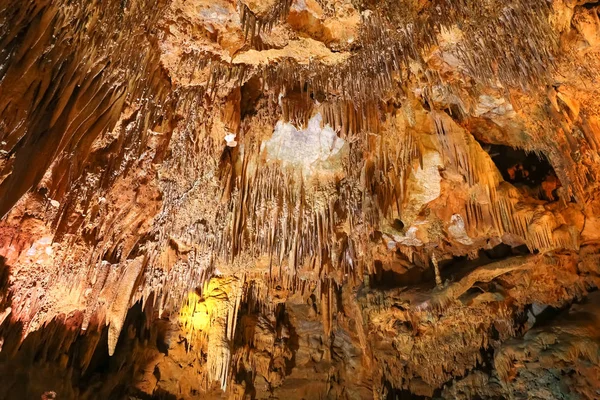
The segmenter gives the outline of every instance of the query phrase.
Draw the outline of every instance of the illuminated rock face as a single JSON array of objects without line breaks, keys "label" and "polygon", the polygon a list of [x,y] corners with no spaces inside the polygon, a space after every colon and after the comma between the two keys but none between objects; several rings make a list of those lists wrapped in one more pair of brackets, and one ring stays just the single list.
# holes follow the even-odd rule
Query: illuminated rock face
[{"label": "illuminated rock face", "polygon": [[305,176],[309,176],[321,170],[332,170],[341,169],[343,150],[347,148],[345,141],[337,136],[335,132],[328,126],[322,127],[322,117],[319,113],[309,120],[306,130],[299,130],[291,123],[278,122],[274,130],[273,136],[264,143],[267,161],[280,161],[283,166],[295,168],[302,170]]},{"label": "illuminated rock face", "polygon": [[600,300],[596,294],[600,281],[600,6],[594,1],[538,0],[434,1],[358,0],[118,0],[92,1],[6,0],[0,11],[0,399],[215,398],[312,398],[589,399],[600,398]]}]

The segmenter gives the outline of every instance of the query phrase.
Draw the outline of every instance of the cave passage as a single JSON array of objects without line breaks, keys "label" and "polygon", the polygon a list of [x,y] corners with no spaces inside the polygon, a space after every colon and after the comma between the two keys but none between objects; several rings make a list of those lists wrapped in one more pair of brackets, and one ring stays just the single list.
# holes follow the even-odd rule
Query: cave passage
[{"label": "cave passage", "polygon": [[483,147],[490,155],[493,161],[502,175],[503,179],[508,182],[521,189],[525,189],[529,194],[542,200],[554,201],[558,198],[557,191],[561,184],[552,166],[544,154],[541,153],[527,152],[525,150],[498,144],[487,144]]}]

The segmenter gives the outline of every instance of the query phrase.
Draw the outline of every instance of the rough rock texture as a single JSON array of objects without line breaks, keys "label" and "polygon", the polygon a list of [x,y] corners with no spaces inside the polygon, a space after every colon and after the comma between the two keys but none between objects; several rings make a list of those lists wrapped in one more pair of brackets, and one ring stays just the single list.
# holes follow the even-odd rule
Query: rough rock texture
[{"label": "rough rock texture", "polygon": [[393,399],[416,398],[475,399],[600,399],[600,269],[600,2],[588,0],[58,0],[3,0],[0,9],[0,399],[219,399]]}]

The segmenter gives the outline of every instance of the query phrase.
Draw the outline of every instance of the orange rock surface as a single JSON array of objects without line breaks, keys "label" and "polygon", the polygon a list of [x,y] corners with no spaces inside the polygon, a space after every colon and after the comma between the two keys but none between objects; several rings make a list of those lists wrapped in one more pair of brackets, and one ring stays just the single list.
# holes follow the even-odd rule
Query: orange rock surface
[{"label": "orange rock surface", "polygon": [[0,399],[600,399],[600,165],[600,3],[589,0],[103,0],[5,0],[0,6]]}]

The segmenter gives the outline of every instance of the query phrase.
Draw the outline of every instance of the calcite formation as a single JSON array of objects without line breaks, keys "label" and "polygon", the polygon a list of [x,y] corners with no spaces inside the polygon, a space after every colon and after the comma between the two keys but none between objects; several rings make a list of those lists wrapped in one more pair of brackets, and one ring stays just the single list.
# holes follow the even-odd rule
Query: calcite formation
[{"label": "calcite formation", "polygon": [[505,399],[600,399],[600,203],[600,2],[586,0],[2,0],[0,7],[0,399]]}]

